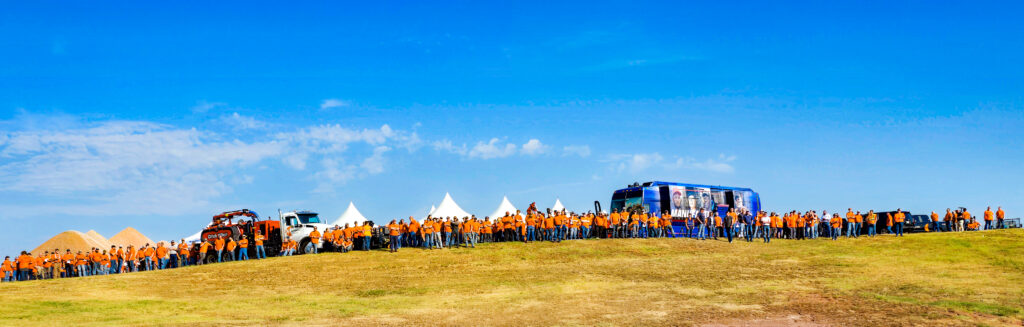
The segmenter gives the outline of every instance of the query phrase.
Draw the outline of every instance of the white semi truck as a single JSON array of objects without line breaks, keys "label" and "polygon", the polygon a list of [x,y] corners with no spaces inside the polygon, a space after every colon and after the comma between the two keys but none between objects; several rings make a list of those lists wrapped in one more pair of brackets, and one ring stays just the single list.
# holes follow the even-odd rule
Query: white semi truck
[{"label": "white semi truck", "polygon": [[[325,223],[319,218],[318,213],[306,210],[298,210],[284,213],[279,212],[279,219],[282,225],[281,231],[282,235],[282,239],[290,239],[295,241],[298,245],[297,254],[311,253],[315,245],[318,250],[322,249],[324,243],[322,238],[320,242],[314,245],[309,236],[315,227],[322,237],[323,233],[331,226]],[[288,235],[290,230],[290,238]]]}]

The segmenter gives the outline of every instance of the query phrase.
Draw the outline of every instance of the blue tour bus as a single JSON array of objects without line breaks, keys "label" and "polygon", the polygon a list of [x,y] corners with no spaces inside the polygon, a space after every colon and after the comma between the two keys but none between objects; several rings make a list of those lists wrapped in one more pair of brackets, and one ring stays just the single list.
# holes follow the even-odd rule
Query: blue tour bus
[{"label": "blue tour bus", "polygon": [[[673,218],[694,216],[703,208],[707,212],[716,212],[721,216],[726,214],[730,208],[745,209],[755,214],[761,210],[760,195],[749,188],[718,186],[653,181],[641,184],[635,183],[626,188],[614,191],[610,207],[612,211],[618,210],[642,208],[645,212],[650,212],[660,217],[663,211],[668,210]],[[682,221],[673,219],[673,230],[678,234]]]}]

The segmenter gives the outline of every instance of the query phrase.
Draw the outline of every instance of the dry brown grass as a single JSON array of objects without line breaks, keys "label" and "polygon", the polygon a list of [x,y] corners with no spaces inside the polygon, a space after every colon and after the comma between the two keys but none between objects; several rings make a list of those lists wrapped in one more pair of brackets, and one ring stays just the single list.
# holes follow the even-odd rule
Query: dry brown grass
[{"label": "dry brown grass", "polygon": [[155,272],[0,285],[0,325],[518,325],[694,325],[761,326],[779,323],[824,326],[926,325],[930,326],[1021,325],[1024,314],[1024,230],[914,235],[901,239],[886,237],[836,241],[774,241],[770,244],[676,239],[570,241],[559,244],[487,244],[475,249],[434,250],[404,249],[396,255],[383,252],[317,255],[231,263]]}]

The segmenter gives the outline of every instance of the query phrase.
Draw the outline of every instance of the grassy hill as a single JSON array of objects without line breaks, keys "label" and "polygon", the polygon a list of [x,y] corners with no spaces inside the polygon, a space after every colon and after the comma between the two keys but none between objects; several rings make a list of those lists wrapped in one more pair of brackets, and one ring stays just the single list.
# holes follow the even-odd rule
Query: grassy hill
[{"label": "grassy hill", "polygon": [[0,325],[311,325],[753,325],[795,324],[804,326],[955,325],[1021,325],[1024,314],[1024,230],[910,235],[900,239],[890,237],[805,241],[773,240],[772,244],[677,239],[569,241],[558,244],[487,244],[474,249],[433,250],[403,249],[398,255],[384,252],[312,255],[222,264],[154,272],[35,282],[0,284]]}]

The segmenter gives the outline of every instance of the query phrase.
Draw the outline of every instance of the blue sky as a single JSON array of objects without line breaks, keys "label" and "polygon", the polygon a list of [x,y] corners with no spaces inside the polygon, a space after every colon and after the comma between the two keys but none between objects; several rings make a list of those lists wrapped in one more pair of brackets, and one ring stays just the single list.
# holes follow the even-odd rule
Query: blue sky
[{"label": "blue sky", "polygon": [[285,5],[252,2],[184,3],[172,8],[149,3],[92,4],[44,2],[12,3],[0,15],[0,172],[0,254],[31,248],[60,231],[94,229],[108,237],[129,225],[156,239],[178,238],[197,231],[217,212],[245,207],[269,215],[279,209],[314,209],[333,219],[353,200],[365,215],[378,221],[423,214],[448,191],[470,213],[488,214],[506,194],[520,208],[534,201],[546,208],[558,197],[571,209],[586,210],[597,199],[606,205],[612,191],[634,181],[660,180],[753,187],[769,210],[907,209],[918,213],[964,205],[979,214],[986,205],[1001,205],[1015,218],[1022,212],[1024,93],[1024,27],[1018,3],[870,2],[557,2],[506,3],[450,2],[439,4],[384,2],[370,4],[308,3]]}]

